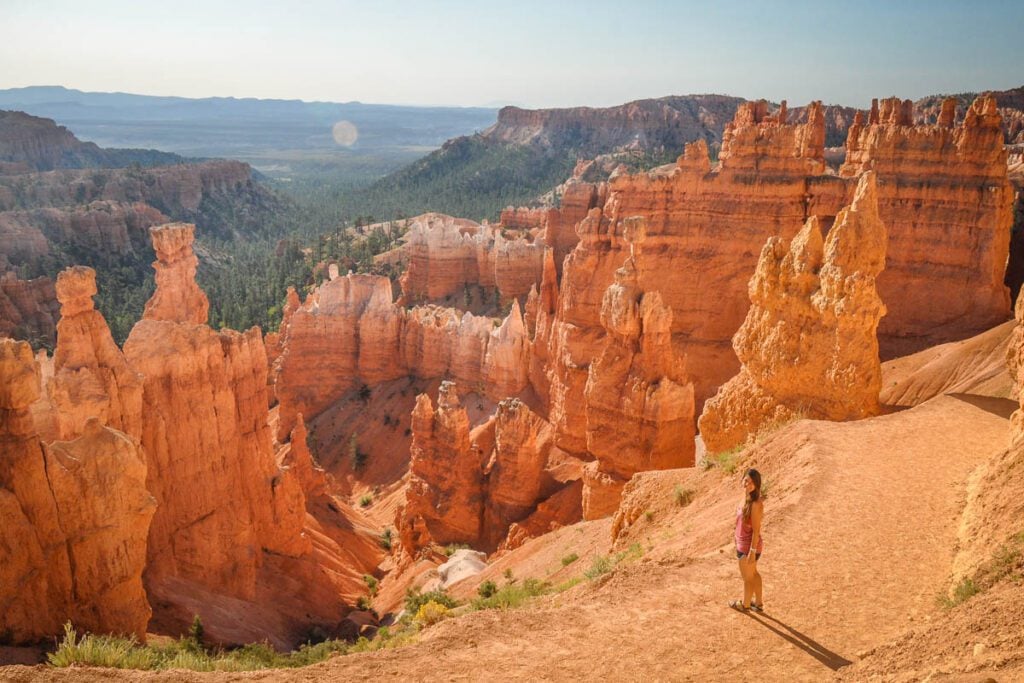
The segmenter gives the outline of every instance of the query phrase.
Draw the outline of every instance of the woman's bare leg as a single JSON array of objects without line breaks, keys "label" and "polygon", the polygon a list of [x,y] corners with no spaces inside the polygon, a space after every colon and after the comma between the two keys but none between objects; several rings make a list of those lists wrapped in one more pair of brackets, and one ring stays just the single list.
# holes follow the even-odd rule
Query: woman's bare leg
[{"label": "woman's bare leg", "polygon": [[743,600],[742,603],[744,608],[749,608],[754,590],[754,586],[753,582],[754,576],[754,566],[747,561],[747,557],[739,558],[738,562],[740,573],[743,580],[744,588]]},{"label": "woman's bare leg", "polygon": [[755,556],[753,567],[752,592],[754,602],[759,605],[763,605],[763,585],[762,578],[757,568],[757,561]]}]

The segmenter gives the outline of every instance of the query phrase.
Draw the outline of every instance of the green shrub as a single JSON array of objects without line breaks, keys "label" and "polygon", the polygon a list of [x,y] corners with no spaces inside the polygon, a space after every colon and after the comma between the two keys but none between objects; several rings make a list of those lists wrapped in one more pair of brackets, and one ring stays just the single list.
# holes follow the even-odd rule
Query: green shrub
[{"label": "green shrub", "polygon": [[189,637],[198,647],[202,647],[204,643],[205,630],[202,623],[200,616],[196,614],[189,629]]},{"label": "green shrub", "polygon": [[151,652],[139,646],[134,637],[130,638],[85,634],[79,638],[71,623],[67,622],[64,627],[64,635],[56,650],[48,655],[48,662],[54,667],[85,666],[92,666],[125,669],[154,669],[155,659]]},{"label": "green shrub", "polygon": [[491,595],[481,597],[472,601],[472,608],[476,610],[489,609],[506,609],[518,607],[531,598],[551,592],[551,584],[531,577],[518,584],[511,584],[495,590]]},{"label": "green shrub", "polygon": [[479,585],[477,591],[478,595],[482,598],[488,598],[494,595],[499,590],[495,582],[491,580],[486,580]]},{"label": "green shrub", "polygon": [[391,550],[393,542],[393,530],[390,528],[386,528],[381,534],[379,541],[380,546],[386,550]]},{"label": "green shrub", "polygon": [[431,591],[424,593],[419,589],[408,588],[406,594],[404,606],[407,613],[414,615],[418,613],[419,609],[425,604],[432,601],[451,609],[458,605],[457,601],[450,597],[443,589]]},{"label": "green shrub", "polygon": [[368,574],[364,574],[363,579],[366,584],[367,584],[369,591],[371,597],[375,597],[378,591],[379,585],[379,581],[373,576]]},{"label": "green shrub", "polygon": [[634,561],[640,558],[643,554],[643,547],[638,543],[633,543],[625,550],[615,554],[614,556],[595,556],[593,560],[590,568],[584,571],[584,576],[588,579],[593,580],[611,572],[618,564],[629,561]]},{"label": "green shrub", "polygon": [[579,559],[578,553],[573,552],[561,558],[561,563],[563,567],[571,564]]},{"label": "green shrub", "polygon": [[584,571],[584,576],[588,579],[593,580],[601,576],[610,572],[613,568],[613,563],[610,557],[601,555],[603,556],[595,556],[592,561],[590,568]]},{"label": "green shrub", "polygon": [[971,578],[964,577],[957,585],[954,589],[952,596],[948,596],[944,595],[940,597],[940,605],[946,609],[950,609],[966,601],[981,591],[980,586]]},{"label": "green shrub", "polygon": [[359,498],[359,503],[360,507],[364,508],[368,507],[372,504],[373,500],[372,496],[369,494],[365,494]]},{"label": "green shrub", "polygon": [[695,493],[693,489],[683,487],[677,484],[674,488],[673,497],[676,504],[681,507],[687,507],[693,500]]},{"label": "green shrub", "polygon": [[741,444],[731,449],[715,454],[708,454],[706,461],[706,469],[716,466],[729,475],[734,474],[744,452],[745,444]]}]

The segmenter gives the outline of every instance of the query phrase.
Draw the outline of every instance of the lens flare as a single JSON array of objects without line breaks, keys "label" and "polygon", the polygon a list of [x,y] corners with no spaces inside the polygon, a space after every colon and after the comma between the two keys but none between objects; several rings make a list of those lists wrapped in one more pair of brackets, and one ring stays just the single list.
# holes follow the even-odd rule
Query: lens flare
[{"label": "lens flare", "polygon": [[340,120],[333,125],[332,132],[333,137],[336,143],[341,146],[350,147],[358,140],[358,129],[354,124],[346,120]]}]

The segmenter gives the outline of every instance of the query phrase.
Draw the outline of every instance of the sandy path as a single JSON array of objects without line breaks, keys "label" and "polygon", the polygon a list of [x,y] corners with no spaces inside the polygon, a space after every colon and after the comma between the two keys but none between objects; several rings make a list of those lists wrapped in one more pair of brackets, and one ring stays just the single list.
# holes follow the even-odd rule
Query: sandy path
[{"label": "sandy path", "polygon": [[[801,490],[798,504],[775,513],[767,507],[768,548],[763,565],[768,615],[743,615],[724,606],[740,589],[734,560],[717,552],[692,561],[671,550],[652,550],[638,564],[622,567],[609,580],[554,597],[534,607],[506,612],[473,613],[428,629],[417,644],[402,649],[344,657],[304,670],[218,675],[219,680],[339,680],[348,679],[461,680],[511,679],[518,680],[829,680],[837,668],[913,625],[940,616],[935,597],[947,588],[965,477],[981,461],[1006,445],[1009,401],[947,395],[910,410],[854,424],[802,423],[790,428],[810,437],[798,449],[809,449],[815,470]],[[0,672],[15,681],[66,678],[66,672],[11,668]],[[130,679],[210,680],[210,676],[131,673]],[[111,672],[78,671],[75,679],[109,680]]]}]

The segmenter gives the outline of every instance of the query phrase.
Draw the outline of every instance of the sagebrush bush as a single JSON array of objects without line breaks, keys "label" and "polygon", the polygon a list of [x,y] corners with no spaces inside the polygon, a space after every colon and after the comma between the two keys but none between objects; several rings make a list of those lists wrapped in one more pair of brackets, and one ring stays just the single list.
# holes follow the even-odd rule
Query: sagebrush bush
[{"label": "sagebrush bush", "polygon": [[450,616],[450,608],[433,600],[429,600],[420,607],[415,616],[415,621],[425,626],[434,624]]},{"label": "sagebrush bush", "polygon": [[455,608],[458,604],[456,600],[451,597],[442,589],[431,591],[425,593],[418,589],[409,588],[406,592],[404,607],[407,613],[413,615],[417,614],[420,608],[425,604],[432,601],[451,609]]}]

